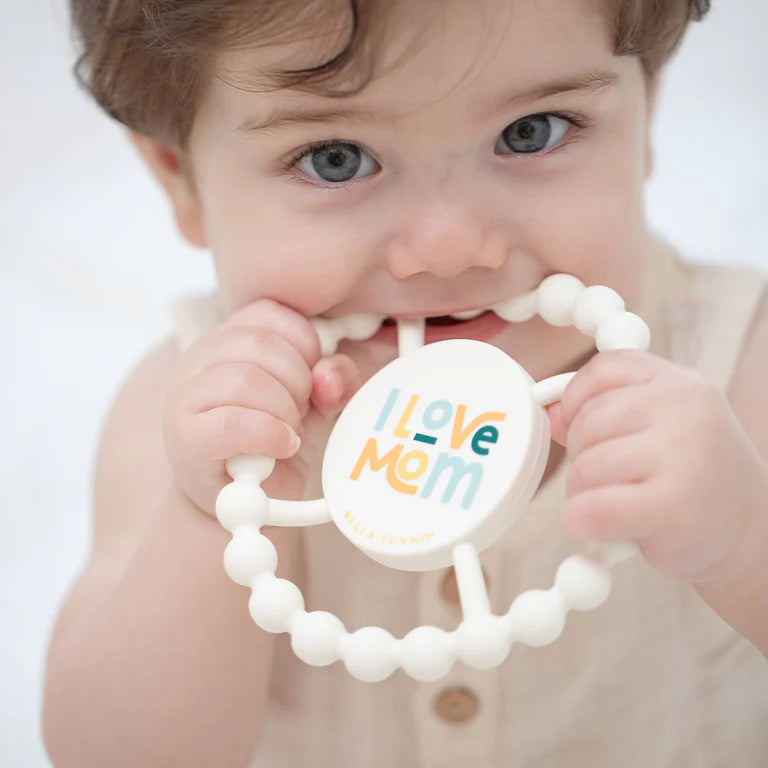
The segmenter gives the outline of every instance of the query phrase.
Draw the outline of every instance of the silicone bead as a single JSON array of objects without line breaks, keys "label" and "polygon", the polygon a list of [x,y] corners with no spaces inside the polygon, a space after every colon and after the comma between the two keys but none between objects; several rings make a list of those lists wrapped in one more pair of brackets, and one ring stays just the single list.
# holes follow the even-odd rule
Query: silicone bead
[{"label": "silicone bead", "polygon": [[290,627],[292,648],[297,657],[309,664],[315,666],[325,666],[340,658],[339,645],[340,638],[346,634],[345,627],[339,618],[327,611],[316,611],[312,612],[298,611],[291,616]]},{"label": "silicone bead", "polygon": [[226,470],[229,475],[236,480],[241,478],[250,479],[254,478],[260,483],[272,473],[275,463],[275,459],[268,456],[239,454],[225,461]]},{"label": "silicone bead", "polygon": [[252,585],[252,591],[249,601],[249,611],[254,621],[266,631],[276,633],[288,631],[291,617],[293,613],[304,608],[304,599],[298,587],[290,581],[265,574],[257,575]]},{"label": "silicone bead", "polygon": [[[278,557],[272,542],[259,531],[263,524],[304,525],[324,522],[331,516],[325,499],[296,503],[268,500],[260,485],[273,471],[276,460],[264,456],[235,455],[226,462],[226,471],[235,480],[221,490],[216,502],[216,517],[234,535],[224,552],[224,566],[232,581],[252,588],[248,608],[254,621],[267,632],[291,632],[291,645],[298,658],[318,667],[342,659],[348,671],[359,680],[374,682],[387,678],[399,665],[416,680],[435,681],[447,675],[456,660],[481,670],[501,664],[514,640],[536,647],[553,642],[562,632],[568,610],[589,610],[603,603],[610,591],[611,577],[608,568],[638,552],[637,547],[629,542],[600,541],[590,543],[590,558],[579,555],[570,556],[558,568],[552,590],[531,590],[518,596],[504,616],[491,615],[483,579],[472,570],[472,559],[462,543],[455,548],[454,563],[458,575],[464,620],[453,634],[432,626],[419,626],[399,641],[381,627],[365,627],[349,635],[339,617],[324,611],[306,612],[302,593],[294,583],[274,576]],[[551,275],[535,290],[495,304],[491,309],[508,322],[526,321],[538,313],[552,325],[573,325],[595,338],[597,349],[648,348],[651,335],[647,326],[638,316],[625,311],[623,299],[607,286],[584,287],[579,279],[568,275]],[[341,338],[365,339],[374,334],[384,319],[376,315],[355,315],[336,318],[318,318],[312,321],[320,337],[324,355],[334,352]],[[541,406],[560,397],[573,373],[554,376],[534,385],[533,397]],[[411,322],[407,332],[398,335],[415,348],[423,344],[423,333]],[[482,309],[456,314],[462,320],[482,313]]]},{"label": "silicone bead", "polygon": [[599,325],[595,337],[596,345],[599,351],[603,351],[623,349],[635,349],[644,350],[648,349],[650,342],[650,331],[645,322],[636,314],[629,312],[622,312],[608,318]]},{"label": "silicone bead", "polygon": [[523,322],[533,318],[537,311],[537,293],[532,291],[495,304],[492,308],[497,315],[507,322]]},{"label": "silicone bead", "polygon": [[627,541],[619,541],[604,540],[592,542],[591,553],[594,558],[598,560],[607,567],[611,567],[616,564],[629,559],[639,553],[639,548],[633,542]]},{"label": "silicone bead", "polygon": [[260,533],[257,527],[248,525],[238,527],[235,531],[232,539],[226,547],[223,558],[225,570],[231,579],[242,586],[250,586],[259,574],[267,572],[273,574],[277,566],[277,552],[272,542],[265,536]]},{"label": "silicone bead", "polygon": [[584,289],[584,284],[577,278],[571,275],[558,274],[550,276],[541,282],[537,290],[537,309],[542,318],[551,324],[557,326],[566,326],[573,324],[573,315],[575,304],[579,296]]},{"label": "silicone bead", "polygon": [[335,352],[341,339],[346,338],[359,340],[368,338],[376,333],[384,319],[379,315],[364,313],[350,315],[332,318],[315,317],[312,322],[320,340],[321,350],[322,355],[329,355]]},{"label": "silicone bead", "polygon": [[403,638],[400,651],[402,668],[414,679],[425,682],[438,680],[448,673],[454,664],[454,640],[451,634],[434,626],[424,625],[413,629]]},{"label": "silicone bead", "polygon": [[599,325],[609,318],[625,310],[625,302],[617,292],[606,286],[596,285],[585,288],[578,297],[574,306],[573,317],[574,324],[582,333],[594,337]]},{"label": "silicone bead", "polygon": [[530,590],[519,595],[513,602],[508,613],[513,638],[529,646],[542,646],[553,642],[561,633],[565,623],[566,609],[558,589],[550,590]]},{"label": "silicone bead", "polygon": [[556,573],[555,584],[562,596],[567,608],[584,611],[596,608],[606,600],[610,592],[611,586],[611,575],[605,567],[581,555],[572,555],[562,562]]},{"label": "silicone bead", "polygon": [[456,631],[456,639],[457,657],[467,665],[476,669],[487,669],[498,665],[505,659],[509,652],[512,638],[509,619],[490,614],[485,616],[480,616],[463,621]]},{"label": "silicone bead", "polygon": [[347,669],[355,678],[367,682],[377,682],[390,676],[397,666],[397,647],[395,638],[387,631],[380,627],[373,626],[362,628],[353,633],[346,636],[341,644],[343,652],[342,656]]},{"label": "silicone bead", "polygon": [[230,532],[234,532],[237,527],[248,524],[258,527],[266,522],[268,514],[268,499],[257,479],[241,476],[240,478],[223,487],[217,497],[216,502],[216,515],[221,525]]},{"label": "silicone bead", "polygon": [[321,355],[325,356],[335,353],[339,340],[337,330],[332,320],[318,317],[312,320],[312,324],[319,338],[320,344]]},{"label": "silicone bead", "polygon": [[359,313],[346,316],[341,318],[340,329],[343,338],[358,340],[369,338],[375,334],[383,322],[383,317],[375,314],[365,313]]}]

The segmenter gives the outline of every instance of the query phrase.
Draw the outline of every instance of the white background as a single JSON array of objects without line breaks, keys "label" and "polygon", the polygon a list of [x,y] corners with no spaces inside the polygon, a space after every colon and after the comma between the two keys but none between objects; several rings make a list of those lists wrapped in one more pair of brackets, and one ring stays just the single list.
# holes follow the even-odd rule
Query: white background
[{"label": "white background", "polygon": [[[64,0],[1,1],[3,22],[0,26],[0,152],[0,305],[2,440],[0,451],[0,710],[0,767],[36,768],[48,765],[38,733],[44,650],[55,613],[86,555],[90,536],[90,474],[99,429],[111,396],[133,362],[169,328],[168,303],[175,294],[212,285],[213,277],[207,254],[185,247],[175,234],[166,204],[125,140],[121,128],[102,115],[76,87],[70,72],[73,59]],[[693,258],[751,263],[768,271],[768,87],[768,4],[763,0],[715,0],[713,12],[703,24],[695,25],[667,76],[656,127],[657,175],[648,188],[650,221]]]}]

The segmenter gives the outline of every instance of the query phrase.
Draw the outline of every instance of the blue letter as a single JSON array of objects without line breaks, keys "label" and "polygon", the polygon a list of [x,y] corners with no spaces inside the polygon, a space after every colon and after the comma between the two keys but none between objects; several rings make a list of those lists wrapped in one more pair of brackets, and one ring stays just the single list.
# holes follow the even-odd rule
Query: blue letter
[{"label": "blue letter", "polygon": [[400,391],[399,389],[393,388],[390,393],[384,406],[374,427],[374,431],[380,431],[384,425],[399,395]]},{"label": "blue letter", "polygon": [[483,475],[483,468],[478,462],[465,466],[463,459],[457,456],[451,457],[446,453],[442,453],[439,458],[422,492],[421,496],[425,498],[429,496],[434,488],[439,476],[443,469],[450,468],[453,472],[442,496],[441,503],[449,503],[459,482],[466,473],[470,473],[471,479],[461,504],[462,508],[466,509],[470,506]]}]

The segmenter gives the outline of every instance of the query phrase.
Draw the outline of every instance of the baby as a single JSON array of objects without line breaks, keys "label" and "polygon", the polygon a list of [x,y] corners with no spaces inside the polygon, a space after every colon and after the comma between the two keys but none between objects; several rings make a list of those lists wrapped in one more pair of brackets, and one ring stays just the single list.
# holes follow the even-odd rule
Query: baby
[{"label": "baby", "polygon": [[[47,748],[56,767],[439,766],[590,768],[755,766],[768,764],[768,405],[768,308],[763,277],[751,271],[688,265],[647,229],[642,192],[653,165],[649,134],[660,74],[690,21],[704,15],[703,0],[480,0],[476,2],[291,0],[72,0],[75,24],[85,44],[79,72],[104,109],[128,127],[135,145],[165,190],[182,236],[212,253],[218,278],[217,297],[179,302],[177,335],[160,343],[128,376],[106,422],[96,465],[92,556],[57,618],[48,658],[43,725]],[[227,579],[220,560],[230,536],[213,517],[217,494],[228,481],[223,462],[234,454],[265,454],[279,460],[264,487],[272,498],[317,498],[322,450],[335,417],[361,384],[398,354],[390,324],[366,341],[346,341],[325,357],[310,318],[373,312],[393,319],[426,318],[426,342],[458,337],[484,340],[512,356],[536,379],[579,368],[560,403],[549,408],[554,440],[544,482],[527,512],[481,560],[496,613],[524,589],[550,587],[557,563],[588,539],[628,539],[644,556],[616,567],[614,595],[597,612],[571,615],[560,640],[542,649],[514,645],[503,666],[483,673],[458,663],[445,680],[418,684],[400,671],[375,686],[352,679],[340,663],[313,669],[292,656],[288,636],[264,633],[248,616],[248,592]],[[418,623],[454,628],[460,618],[452,572],[400,573],[370,562],[329,525],[302,529],[266,528],[279,553],[278,574],[301,585],[309,609],[335,611],[350,630],[377,623],[400,637]],[[614,289],[652,326],[652,350],[595,353],[588,336],[537,319],[509,325],[487,312],[462,322],[445,319],[533,290],[549,274],[564,272]]]}]

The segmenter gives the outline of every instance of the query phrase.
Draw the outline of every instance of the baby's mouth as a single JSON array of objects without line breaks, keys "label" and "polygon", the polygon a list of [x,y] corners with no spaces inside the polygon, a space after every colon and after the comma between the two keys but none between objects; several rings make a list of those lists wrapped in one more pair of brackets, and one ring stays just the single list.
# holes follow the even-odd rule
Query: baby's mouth
[{"label": "baby's mouth", "polygon": [[322,354],[332,354],[341,339],[380,341],[397,346],[403,331],[413,344],[418,337],[427,344],[442,340],[462,338],[488,341],[504,329],[510,323],[528,320],[536,313],[535,292],[531,291],[503,300],[487,308],[458,311],[450,314],[425,317],[388,317],[372,314],[358,314],[328,318],[318,317],[312,320],[321,338]]},{"label": "baby's mouth", "polygon": [[[471,317],[457,317],[453,315],[444,315],[428,317],[421,320],[408,320],[404,322],[414,328],[422,321],[421,333],[425,344],[452,339],[471,339],[488,342],[509,324],[492,310],[481,310],[471,313]],[[400,346],[404,339],[399,332],[397,319],[387,318],[374,336],[373,340]],[[416,338],[411,335],[407,338]]]},{"label": "baby's mouth", "polygon": [[[466,322],[466,319],[462,319],[449,315],[441,315],[443,316],[429,317],[425,318],[425,324],[428,326],[455,326]],[[396,326],[396,320],[390,317],[384,320],[383,325],[388,326]]]}]

